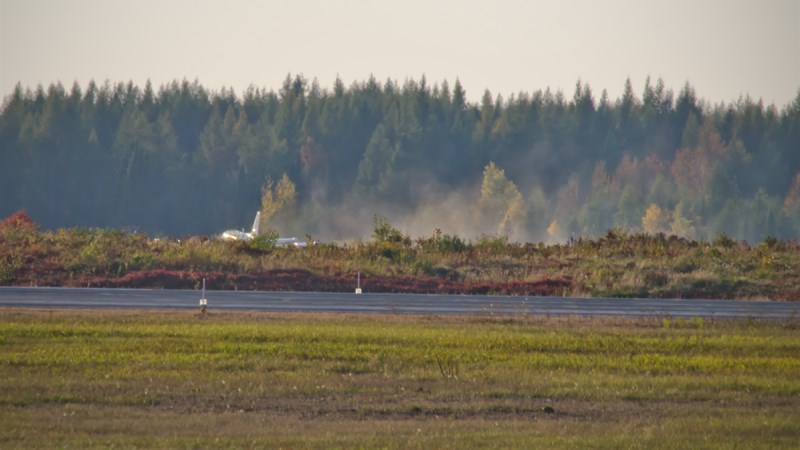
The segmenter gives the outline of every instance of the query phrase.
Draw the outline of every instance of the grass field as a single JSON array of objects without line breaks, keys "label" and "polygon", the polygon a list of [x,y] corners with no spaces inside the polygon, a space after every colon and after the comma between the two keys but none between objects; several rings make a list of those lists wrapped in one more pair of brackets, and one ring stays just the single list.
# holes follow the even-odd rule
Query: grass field
[{"label": "grass field", "polygon": [[641,319],[517,318],[513,319],[230,313],[215,313],[202,320],[191,312],[55,311],[0,309],[0,448],[216,447],[521,448],[545,447],[610,448],[796,448],[800,442],[800,323],[788,322],[681,320],[665,318]]}]

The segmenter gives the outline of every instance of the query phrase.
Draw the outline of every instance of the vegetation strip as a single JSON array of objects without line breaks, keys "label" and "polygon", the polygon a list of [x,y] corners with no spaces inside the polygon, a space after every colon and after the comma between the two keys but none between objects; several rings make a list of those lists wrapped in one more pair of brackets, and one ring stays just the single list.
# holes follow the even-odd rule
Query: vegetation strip
[{"label": "vegetation strip", "polygon": [[486,236],[474,242],[436,231],[429,237],[412,240],[383,220],[376,220],[372,241],[341,244],[323,244],[303,248],[265,248],[246,242],[226,242],[206,237],[193,237],[182,240],[153,238],[120,230],[74,228],[43,232],[25,213],[18,213],[0,222],[0,285],[88,287],[199,288],[204,277],[210,289],[287,290],[351,292],[360,271],[364,292],[539,295],[603,297],[752,299],[793,300],[800,298],[800,248],[796,242],[768,239],[756,246],[721,235],[712,241],[692,241],[667,235],[627,234],[612,230],[602,238],[550,245],[512,243],[507,238]]}]

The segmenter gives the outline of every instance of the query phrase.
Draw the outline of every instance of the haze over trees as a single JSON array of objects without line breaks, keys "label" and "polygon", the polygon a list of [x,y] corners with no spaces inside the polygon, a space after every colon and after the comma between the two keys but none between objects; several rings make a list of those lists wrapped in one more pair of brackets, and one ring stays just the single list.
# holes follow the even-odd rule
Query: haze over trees
[{"label": "haze over trees", "polygon": [[277,93],[252,87],[238,97],[231,89],[213,93],[196,82],[178,81],[159,87],[107,82],[65,88],[59,83],[30,90],[19,85],[3,102],[0,117],[0,214],[3,218],[22,208],[44,227],[128,227],[149,233],[171,235],[212,234],[231,227],[247,227],[262,206],[275,208],[268,224],[281,232],[330,239],[369,237],[375,214],[385,215],[407,234],[429,235],[435,227],[467,237],[503,233],[513,240],[561,240],[576,236],[599,236],[616,227],[623,231],[674,234],[691,238],[710,238],[720,233],[755,242],[770,236],[795,239],[800,232],[800,93],[781,108],[745,97],[731,104],[711,105],[700,100],[688,83],[675,94],[660,81],[647,80],[640,95],[627,80],[622,98],[612,99],[578,80],[571,96],[547,90],[516,94],[506,99],[486,91],[478,104],[469,103],[459,81],[430,84],[427,79],[379,82],[372,77],[347,87],[337,78],[331,90],[321,89],[317,82],[289,75]]}]

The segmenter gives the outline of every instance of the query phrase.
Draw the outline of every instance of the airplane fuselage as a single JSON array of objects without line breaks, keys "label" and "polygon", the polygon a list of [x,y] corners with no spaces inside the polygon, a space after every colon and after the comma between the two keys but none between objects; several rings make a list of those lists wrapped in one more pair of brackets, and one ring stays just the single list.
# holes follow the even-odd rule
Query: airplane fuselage
[{"label": "airplane fuselage", "polygon": [[[236,230],[227,230],[220,235],[220,239],[227,241],[242,241],[247,242],[259,235],[260,216],[260,212],[257,212],[251,231],[247,232]],[[294,237],[289,238],[278,238],[275,243],[276,246],[281,247],[296,247],[303,248],[307,246],[307,243]]]},{"label": "airplane fuselage", "polygon": [[242,231],[234,230],[227,230],[220,235],[221,239],[227,241],[247,241],[251,240],[254,236],[250,233],[246,233]]}]

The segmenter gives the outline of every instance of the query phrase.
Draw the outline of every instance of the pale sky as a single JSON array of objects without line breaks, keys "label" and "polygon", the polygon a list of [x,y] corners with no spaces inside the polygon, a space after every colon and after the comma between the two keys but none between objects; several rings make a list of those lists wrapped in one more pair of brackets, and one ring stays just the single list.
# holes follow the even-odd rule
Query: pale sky
[{"label": "pale sky", "polygon": [[430,86],[445,79],[452,85],[459,77],[471,101],[478,101],[486,89],[502,96],[548,88],[562,91],[570,99],[578,78],[590,85],[597,100],[604,88],[612,99],[619,97],[628,76],[640,98],[646,77],[661,78],[676,95],[687,80],[700,97],[712,103],[731,102],[746,94],[781,107],[792,101],[800,87],[800,0],[637,0],[545,0],[445,1],[425,0],[363,1],[335,0],[251,1],[243,0],[0,0],[0,96],[7,96],[18,82],[29,88],[61,81],[68,90],[76,80],[84,89],[89,81],[133,82],[141,87],[148,78],[156,88],[175,79],[197,80],[206,88],[217,91],[225,85],[240,94],[250,85],[277,90],[288,73],[300,74],[330,90],[338,74],[346,86],[374,75],[379,81],[426,77]]}]

